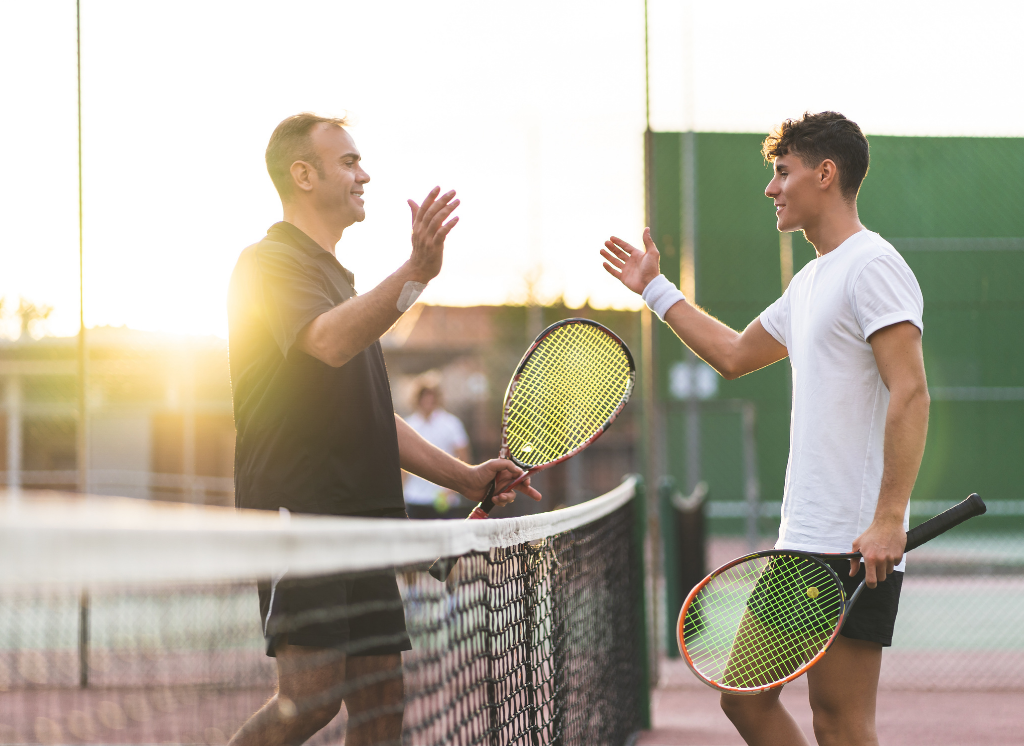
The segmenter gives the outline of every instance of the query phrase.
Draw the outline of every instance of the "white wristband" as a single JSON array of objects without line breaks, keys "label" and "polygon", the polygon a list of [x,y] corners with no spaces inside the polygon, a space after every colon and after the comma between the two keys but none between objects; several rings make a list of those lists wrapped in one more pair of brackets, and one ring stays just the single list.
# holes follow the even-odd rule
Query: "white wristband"
[{"label": "white wristband", "polygon": [[426,284],[413,281],[407,281],[404,285],[396,305],[398,310],[403,313],[409,310],[422,293],[426,287]]},{"label": "white wristband", "polygon": [[684,294],[661,273],[645,287],[642,293],[642,298],[650,309],[657,314],[660,319],[664,321],[665,316],[669,309],[677,303],[685,300]]}]

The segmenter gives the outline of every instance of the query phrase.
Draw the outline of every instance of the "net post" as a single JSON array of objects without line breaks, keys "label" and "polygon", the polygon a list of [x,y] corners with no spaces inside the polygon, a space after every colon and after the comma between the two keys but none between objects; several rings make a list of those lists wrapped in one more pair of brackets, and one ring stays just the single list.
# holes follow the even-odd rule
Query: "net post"
[{"label": "net post", "polygon": [[679,547],[680,542],[678,522],[672,499],[678,488],[673,476],[663,476],[658,486],[658,500],[662,546],[662,572],[664,587],[665,652],[668,658],[678,658],[679,654],[675,639],[673,610],[681,607],[683,599],[679,597],[680,576]]},{"label": "net post", "polygon": [[487,582],[485,592],[485,614],[487,635],[486,676],[486,700],[485,705],[487,712],[487,733],[489,746],[499,746],[498,729],[499,731],[497,680],[495,653],[497,635],[495,630],[496,616],[495,612],[497,588],[495,576],[499,571],[501,564],[500,559],[497,563],[491,551],[487,558]]},{"label": "net post", "polygon": [[633,522],[632,562],[634,569],[635,608],[638,621],[637,630],[639,654],[641,669],[638,683],[637,700],[641,728],[647,730],[651,728],[650,693],[652,668],[650,661],[651,649],[648,630],[647,595],[644,551],[647,521],[646,498],[646,485],[641,475],[634,475],[635,482],[634,495],[632,500]]},{"label": "net post", "polygon": [[566,670],[566,651],[568,636],[568,600],[565,596],[563,584],[569,578],[558,563],[552,570],[556,575],[552,584],[551,608],[552,620],[552,657],[553,663],[552,678],[552,703],[551,746],[564,746],[565,742],[564,737],[567,684],[565,676]]},{"label": "net post", "polygon": [[524,548],[526,567],[525,578],[526,582],[525,621],[525,632],[524,636],[528,718],[528,728],[531,746],[540,746],[539,722],[537,700],[537,688],[538,668],[534,666],[535,636],[538,630],[535,619],[535,615],[539,605],[537,595],[538,583],[537,570],[543,549],[526,544]]},{"label": "net post", "polygon": [[83,590],[79,598],[79,630],[78,643],[79,665],[79,688],[87,688],[89,683],[89,596],[87,591]]}]

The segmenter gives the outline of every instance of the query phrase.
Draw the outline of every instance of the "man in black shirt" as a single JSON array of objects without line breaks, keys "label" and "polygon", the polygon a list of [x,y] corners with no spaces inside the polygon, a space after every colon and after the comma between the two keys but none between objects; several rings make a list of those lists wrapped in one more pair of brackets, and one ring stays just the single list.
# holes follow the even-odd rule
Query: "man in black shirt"
[{"label": "man in black shirt", "polygon": [[[481,499],[490,482],[509,483],[522,472],[508,460],[496,459],[471,467],[427,442],[395,414],[379,339],[411,305],[441,267],[445,237],[459,220],[450,216],[459,203],[453,190],[443,195],[434,187],[420,206],[409,200],[413,221],[411,256],[398,270],[364,295],[356,295],[353,275],[338,262],[334,250],[345,228],[365,218],[362,194],[369,179],[344,120],[300,114],[284,120],[273,133],[266,154],[268,170],[283,202],[284,220],[271,227],[265,239],[243,250],[232,276],[229,294],[229,344],[236,430],[236,503],[238,507],[371,517],[405,517],[401,468],[467,496]],[[336,576],[311,580],[285,577],[260,584],[260,607],[268,654],[277,658],[280,690],[232,739],[233,744],[290,744],[304,741],[335,717],[344,698],[352,724],[346,740],[349,745],[397,740],[401,734],[403,688],[400,673],[401,652],[410,646],[393,571],[355,577]],[[357,604],[376,606],[376,611],[359,615],[313,613]],[[518,489],[535,500],[541,497],[526,481]],[[497,505],[507,504],[515,496],[510,491],[493,498]],[[366,677],[382,682],[362,687],[355,683]]]}]

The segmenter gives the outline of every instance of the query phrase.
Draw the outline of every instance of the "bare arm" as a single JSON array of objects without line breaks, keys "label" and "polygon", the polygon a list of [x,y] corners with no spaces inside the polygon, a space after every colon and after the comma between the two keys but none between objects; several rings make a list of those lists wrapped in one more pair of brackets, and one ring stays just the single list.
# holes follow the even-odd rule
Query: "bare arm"
[{"label": "bare arm", "polygon": [[[738,333],[687,300],[672,305],[664,319],[680,340],[724,377],[731,380],[785,358],[788,351],[765,330],[758,319],[754,319],[742,333]],[[640,250],[613,235],[601,251],[606,271],[639,295],[660,273],[660,255],[647,227],[643,235],[645,250]]]},{"label": "bare arm", "polygon": [[[865,566],[866,584],[872,588],[890,574],[903,556],[906,540],[903,524],[906,509],[922,460],[927,432],[930,399],[928,394],[919,329],[909,322],[901,322],[877,331],[869,339],[882,380],[890,394],[885,426],[883,476],[873,523],[853,544],[853,550],[861,552]],[[851,576],[858,570],[859,561],[851,561]]]},{"label": "bare arm", "polygon": [[[399,416],[395,415],[399,446],[400,464],[403,469],[433,483],[460,493],[473,500],[481,501],[492,480],[497,477],[499,487],[512,481],[523,472],[510,461],[503,459],[494,459],[472,466],[436,447],[420,435]],[[514,488],[535,500],[541,500],[541,494],[531,487],[528,478]],[[510,490],[493,496],[494,503],[500,507],[514,501],[514,491]]]},{"label": "bare arm", "polygon": [[302,351],[334,367],[339,367],[380,338],[403,314],[398,308],[398,301],[407,282],[426,284],[438,274],[442,263],[445,237],[458,221],[458,216],[444,223],[459,203],[453,190],[438,197],[439,189],[435,187],[420,206],[409,200],[413,218],[412,251],[410,258],[395,272],[366,294],[354,297],[312,320],[299,334],[295,344]]}]

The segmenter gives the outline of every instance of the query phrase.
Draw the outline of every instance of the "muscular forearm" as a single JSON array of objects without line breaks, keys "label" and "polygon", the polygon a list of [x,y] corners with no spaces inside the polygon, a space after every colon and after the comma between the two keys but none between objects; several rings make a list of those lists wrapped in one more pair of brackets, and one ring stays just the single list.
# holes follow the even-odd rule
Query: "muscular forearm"
[{"label": "muscular forearm", "polygon": [[914,385],[892,391],[886,419],[884,442],[884,465],[880,492],[875,514],[876,520],[902,523],[910,496],[918,474],[925,446],[929,414],[929,398],[926,385],[923,381]]},{"label": "muscular forearm", "polygon": [[687,301],[681,301],[672,306],[666,314],[665,321],[684,344],[725,378],[731,380],[766,366],[786,357],[787,350],[765,331],[757,318],[740,334]]},{"label": "muscular forearm", "polygon": [[398,437],[400,464],[403,469],[428,481],[458,492],[464,492],[466,483],[469,478],[470,466],[427,441],[400,417],[395,415]]},{"label": "muscular forearm", "polygon": [[735,364],[734,359],[740,334],[731,328],[706,313],[701,309],[684,300],[673,305],[666,314],[665,321],[680,340],[724,377],[731,378]]},{"label": "muscular forearm", "polygon": [[406,263],[365,295],[356,296],[314,319],[300,334],[296,344],[303,351],[332,366],[339,367],[383,336],[400,317],[399,302],[407,282],[417,282],[423,284],[429,279],[419,275]]}]

